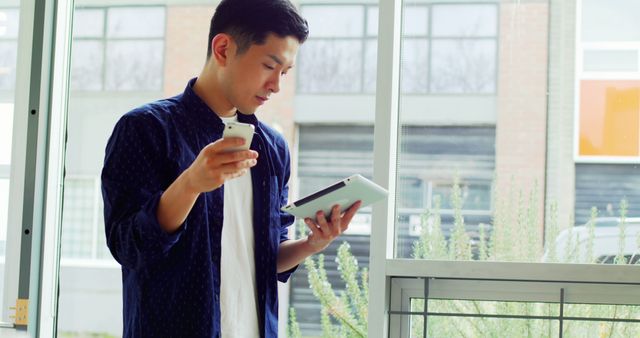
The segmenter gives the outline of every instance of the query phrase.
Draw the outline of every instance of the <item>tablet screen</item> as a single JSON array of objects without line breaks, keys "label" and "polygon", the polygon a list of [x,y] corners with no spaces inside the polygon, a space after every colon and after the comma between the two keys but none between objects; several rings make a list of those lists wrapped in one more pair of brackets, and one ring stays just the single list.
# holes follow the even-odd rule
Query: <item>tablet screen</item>
[{"label": "tablet screen", "polygon": [[318,198],[347,185],[342,181],[315,193],[297,201],[293,203],[296,206],[301,206]]}]

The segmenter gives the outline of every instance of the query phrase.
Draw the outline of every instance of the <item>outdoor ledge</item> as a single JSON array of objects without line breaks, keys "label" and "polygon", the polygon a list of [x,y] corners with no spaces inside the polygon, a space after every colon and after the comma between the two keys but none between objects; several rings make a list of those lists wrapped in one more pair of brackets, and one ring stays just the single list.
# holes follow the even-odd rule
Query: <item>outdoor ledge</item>
[{"label": "outdoor ledge", "polygon": [[460,279],[483,280],[516,281],[549,282],[590,283],[603,284],[619,284],[640,285],[640,265],[578,264],[511,262],[472,261],[448,261],[401,259],[386,259],[386,275],[394,277],[426,277],[442,279]]}]

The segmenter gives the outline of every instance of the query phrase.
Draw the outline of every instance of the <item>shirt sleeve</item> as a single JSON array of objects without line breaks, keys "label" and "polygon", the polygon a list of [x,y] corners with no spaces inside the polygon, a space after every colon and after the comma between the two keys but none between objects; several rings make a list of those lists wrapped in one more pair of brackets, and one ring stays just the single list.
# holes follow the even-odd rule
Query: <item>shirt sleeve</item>
[{"label": "shirt sleeve", "polygon": [[135,270],[165,256],[174,244],[177,243],[187,224],[183,224],[174,234],[166,233],[159,225],[156,214],[158,203],[167,184],[167,173],[163,171],[163,160],[166,148],[163,128],[159,121],[148,117],[138,116],[125,116],[117,123],[112,135],[107,144],[102,175],[102,189],[104,204],[105,230],[107,244],[114,258],[122,265]]},{"label": "shirt sleeve", "polygon": [[[285,157],[284,173],[284,178],[282,181],[282,185],[280,197],[280,206],[287,205],[288,199],[288,192],[289,188],[288,184],[290,176],[290,157],[286,143],[284,149]],[[281,226],[280,235],[280,243],[281,243],[289,239],[289,231],[288,227],[292,225],[295,221],[295,217],[288,213],[279,210],[280,216],[280,222]],[[287,281],[293,272],[297,271],[298,265],[284,272],[278,273],[278,280],[283,283]]]}]

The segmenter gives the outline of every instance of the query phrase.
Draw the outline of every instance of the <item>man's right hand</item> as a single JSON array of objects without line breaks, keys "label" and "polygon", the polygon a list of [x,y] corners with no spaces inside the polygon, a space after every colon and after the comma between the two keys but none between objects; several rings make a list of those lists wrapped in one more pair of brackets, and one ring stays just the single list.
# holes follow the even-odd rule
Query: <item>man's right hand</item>
[{"label": "man's right hand", "polygon": [[220,139],[211,143],[204,147],[189,168],[185,170],[185,174],[187,189],[191,192],[197,194],[214,190],[220,187],[228,180],[244,175],[249,169],[257,164],[258,152],[251,150],[246,150],[230,152],[227,149],[243,145],[245,140],[237,137]]},{"label": "man's right hand", "polygon": [[157,210],[157,219],[162,229],[169,234],[175,232],[186,219],[200,193],[211,191],[218,188],[228,180],[243,175],[252,167],[256,165],[258,153],[250,150],[229,152],[228,148],[240,146],[245,142],[242,138],[227,138],[218,140],[204,147],[193,162],[167,189],[161,196]]}]

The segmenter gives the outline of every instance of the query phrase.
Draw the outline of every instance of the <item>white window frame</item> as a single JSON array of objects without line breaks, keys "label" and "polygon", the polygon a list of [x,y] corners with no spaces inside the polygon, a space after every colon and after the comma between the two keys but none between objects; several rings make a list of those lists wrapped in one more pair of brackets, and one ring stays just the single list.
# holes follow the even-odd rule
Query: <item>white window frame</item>
[{"label": "white window frame", "polygon": [[[575,163],[595,164],[640,164],[640,154],[636,156],[594,156],[580,155],[580,99],[581,95],[580,90],[580,84],[582,80],[633,80],[640,81],[640,42],[582,42],[582,36],[581,32],[582,22],[582,10],[583,0],[576,0],[576,24],[575,29],[576,33],[575,42],[576,47],[575,82],[574,86],[575,90],[574,127],[574,159]],[[584,50],[594,51],[599,50],[638,51],[638,61],[637,70],[634,72],[623,71],[619,72],[604,72],[584,71]]]},{"label": "white window frame", "polygon": [[[621,299],[620,290],[640,295],[640,269],[636,266],[577,264],[441,261],[395,259],[394,251],[396,171],[398,157],[399,97],[399,72],[402,0],[380,0],[379,21],[376,110],[374,137],[374,181],[391,191],[385,204],[378,204],[373,211],[370,257],[368,337],[400,337],[402,323],[390,320],[391,305],[402,303],[402,291],[398,293],[392,287],[392,277],[423,277],[443,279],[459,279],[472,281],[467,288],[456,283],[442,283],[438,286],[443,295],[452,295],[454,300],[460,298],[460,287],[465,288],[465,299],[501,300],[510,294],[516,294],[520,288],[519,282],[557,282],[551,287],[574,291],[579,290],[581,295],[570,300],[577,303],[584,302],[594,298],[609,304],[623,303],[640,304],[638,297],[628,297],[629,293],[625,293]],[[476,280],[500,280],[500,287],[491,292],[489,297],[483,290],[473,287]],[[533,290],[527,299],[543,301],[549,297],[549,285]],[[408,285],[403,289],[409,295],[412,286]]]},{"label": "white window frame", "polygon": [[[107,89],[107,70],[108,72],[107,61],[108,47],[110,42],[162,42],[164,47],[166,40],[167,9],[166,5],[117,5],[109,5],[93,6],[91,5],[75,8],[75,10],[94,10],[101,11],[104,19],[103,20],[102,35],[99,37],[79,37],[72,39],[75,41],[93,41],[102,43],[102,51],[103,61],[101,66],[100,85],[100,89],[93,90],[71,89],[72,92],[91,93],[115,93],[147,92],[162,91],[164,87],[164,72],[157,75],[161,77],[158,88],[113,89]],[[127,9],[162,8],[165,16],[164,21],[165,29],[162,33],[162,37],[108,37],[109,10],[113,8],[122,9]],[[161,69],[164,69],[165,58],[163,54],[161,65]]]},{"label": "white window frame", "polygon": [[[34,337],[55,337],[56,326],[62,191],[64,155],[64,132],[66,123],[73,0],[50,1],[22,0],[17,78],[17,88],[31,88],[16,94],[16,112],[28,112],[33,104],[39,110],[37,130],[30,133],[14,132],[11,179],[12,203],[10,208],[12,224],[23,224],[23,208],[27,199],[34,214],[25,216],[33,220],[33,238],[29,257],[16,263],[30,270],[29,286],[30,312],[28,335]],[[396,300],[391,281],[395,276],[424,277],[438,279],[497,280],[505,283],[488,295],[486,291],[470,288],[464,297],[499,300],[518,289],[517,282],[556,282],[571,288],[580,287],[584,295],[575,299],[577,303],[595,297],[606,303],[624,302],[640,303],[640,270],[635,266],[489,262],[434,261],[395,259],[394,250],[396,171],[398,149],[401,16],[402,0],[379,0],[379,18],[376,113],[374,136],[374,180],[391,191],[386,202],[373,209],[370,258],[370,291],[368,336],[373,337],[395,336],[398,326],[389,320],[390,307]],[[443,295],[457,295],[463,286],[453,283],[442,283],[438,286]],[[14,131],[25,131],[29,125],[28,114],[16,114]],[[5,304],[12,298],[11,292],[18,289],[17,282],[5,283]],[[549,289],[542,288],[533,292],[530,299],[540,299],[549,294]],[[31,183],[33,196],[25,196],[24,182],[29,178]],[[20,246],[12,246],[8,251],[9,257],[19,257]],[[21,236],[21,228],[14,226],[8,236]],[[13,279],[19,268],[6,273]],[[618,298],[622,289],[625,293],[625,300]],[[610,288],[604,288],[600,285],[614,285]]]}]

